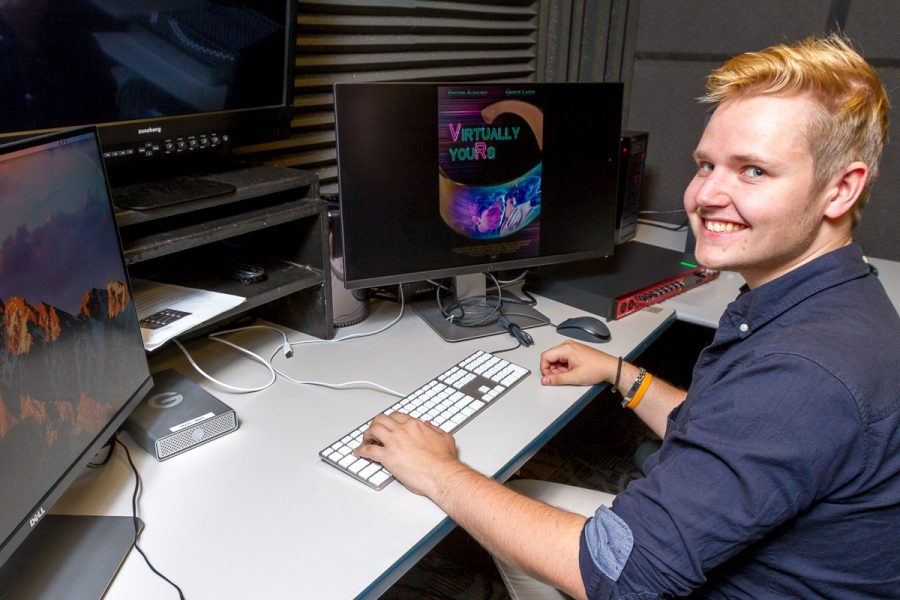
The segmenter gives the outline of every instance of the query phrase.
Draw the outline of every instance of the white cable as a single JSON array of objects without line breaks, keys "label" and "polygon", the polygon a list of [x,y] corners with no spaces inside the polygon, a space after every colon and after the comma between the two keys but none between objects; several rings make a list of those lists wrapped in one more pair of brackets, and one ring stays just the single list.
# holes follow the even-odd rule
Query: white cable
[{"label": "white cable", "polygon": [[264,325],[251,325],[242,327],[219,331],[208,335],[209,338],[218,341],[223,342],[217,339],[219,336],[230,333],[253,329],[264,329],[274,331],[282,336],[284,343],[278,348],[275,351],[276,354],[279,348],[281,349],[286,358],[290,358],[294,355],[286,333],[282,330],[272,326]]},{"label": "white cable", "polygon": [[210,339],[230,346],[250,356],[265,366],[270,371],[271,380],[264,385],[254,388],[247,388],[235,386],[222,382],[205,372],[194,360],[190,354],[177,338],[173,338],[174,343],[179,347],[189,362],[199,374],[215,384],[229,391],[241,393],[247,393],[261,391],[273,385],[277,379],[276,371],[265,359],[250,351],[225,340],[220,340],[210,336]]},{"label": "white cable", "polygon": [[[306,340],[294,342],[290,342],[285,332],[275,327],[264,325],[255,325],[219,331],[208,335],[208,339],[231,347],[249,356],[266,367],[270,374],[271,380],[262,386],[251,388],[238,387],[227,384],[213,377],[207,373],[197,364],[184,346],[175,337],[173,340],[196,371],[211,382],[229,391],[241,393],[247,393],[261,391],[271,386],[276,382],[279,375],[291,382],[297,384],[315,385],[335,389],[341,389],[365,385],[380,391],[402,398],[406,395],[373,382],[361,380],[339,383],[332,383],[300,380],[296,380],[274,367],[272,362],[280,349],[286,358],[291,358],[293,354],[292,346],[311,343],[331,343],[375,335],[388,329],[397,323],[404,316],[405,302],[402,286],[398,286],[401,304],[399,314],[390,322],[381,328],[374,331],[348,335],[343,337],[330,340]],[[274,331],[281,335],[284,342],[275,349],[267,360],[251,351],[232,342],[219,338],[220,336],[250,329],[266,329]]]},{"label": "white cable", "polygon": [[276,369],[277,373],[292,383],[319,386],[334,389],[346,389],[356,387],[369,387],[404,399],[407,394],[396,391],[376,383],[364,380],[352,381],[340,383],[333,383],[304,380],[296,380]]},{"label": "white cable", "polygon": [[[405,298],[402,285],[398,285],[400,301],[400,309],[398,314],[393,320],[377,330],[352,334],[330,340],[321,340],[317,339],[292,342],[286,342],[291,346],[295,345],[333,343],[375,335],[384,331],[395,325],[403,316],[405,308]],[[407,395],[373,382],[362,380],[340,383],[333,383],[303,380],[296,380],[275,368],[277,374],[294,383],[320,386],[335,389],[342,389],[362,385],[366,385],[378,390],[401,398]],[[274,360],[277,349],[270,355],[270,363]]]},{"label": "white cable", "polygon": [[367,337],[381,333],[394,326],[403,317],[405,306],[405,298],[402,285],[398,284],[398,291],[400,299],[400,309],[398,315],[390,322],[379,329],[368,332],[363,332],[347,335],[346,336],[329,340],[305,340],[291,343],[292,346],[296,344],[319,343],[335,343],[353,339]]}]

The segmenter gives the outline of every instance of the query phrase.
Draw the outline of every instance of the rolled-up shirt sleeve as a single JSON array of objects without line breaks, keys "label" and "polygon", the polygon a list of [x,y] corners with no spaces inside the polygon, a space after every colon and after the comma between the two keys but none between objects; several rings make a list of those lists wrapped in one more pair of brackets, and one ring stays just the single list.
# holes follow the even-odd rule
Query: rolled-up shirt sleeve
[{"label": "rolled-up shirt sleeve", "polygon": [[606,506],[600,506],[592,518],[587,521],[582,531],[579,552],[579,562],[585,588],[590,598],[608,598],[614,584],[623,570],[633,547],[633,537],[627,524]]}]

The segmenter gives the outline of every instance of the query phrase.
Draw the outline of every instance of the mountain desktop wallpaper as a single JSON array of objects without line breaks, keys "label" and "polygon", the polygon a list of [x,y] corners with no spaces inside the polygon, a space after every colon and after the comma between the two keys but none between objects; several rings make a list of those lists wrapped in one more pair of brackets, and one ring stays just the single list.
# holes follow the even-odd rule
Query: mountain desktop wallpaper
[{"label": "mountain desktop wallpaper", "polygon": [[58,479],[115,413],[119,411],[147,376],[147,365],[137,322],[136,309],[130,292],[95,136],[83,135],[0,156],[0,384],[0,480],[21,482],[16,486],[0,486],[0,531],[6,531],[39,501],[49,482]]}]

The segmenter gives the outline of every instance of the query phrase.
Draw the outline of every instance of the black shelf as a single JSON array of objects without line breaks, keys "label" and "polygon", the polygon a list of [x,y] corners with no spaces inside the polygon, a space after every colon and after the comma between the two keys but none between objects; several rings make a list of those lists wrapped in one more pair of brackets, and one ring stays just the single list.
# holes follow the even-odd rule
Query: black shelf
[{"label": "black shelf", "polygon": [[318,215],[322,209],[320,201],[298,200],[274,205],[233,212],[225,215],[205,215],[198,211],[189,214],[200,219],[192,219],[187,223],[182,222],[171,229],[155,229],[146,234],[131,238],[123,242],[125,261],[127,265],[178,252],[204,244],[225,240],[243,234],[268,228],[280,224]]},{"label": "black shelf", "polygon": [[268,305],[291,295],[321,286],[323,279],[322,271],[314,268],[282,261],[278,259],[269,257],[261,260],[258,258],[253,262],[265,268],[266,275],[264,280],[248,284],[244,284],[229,277],[227,273],[208,270],[200,265],[193,265],[188,261],[183,261],[184,268],[165,272],[165,282],[168,283],[245,297],[247,301],[203,324],[204,329],[215,323],[229,320],[260,308],[265,310]]},{"label": "black shelf", "polygon": [[116,214],[117,224],[122,227],[149,222],[221,207],[231,204],[284,192],[292,192],[305,187],[315,187],[318,196],[318,181],[315,174],[304,171],[266,165],[244,165],[227,171],[197,175],[202,178],[229,184],[236,188],[235,192],[198,200],[145,210],[117,209]]},{"label": "black shelf", "polygon": [[[209,175],[234,186],[234,193],[144,210],[117,210],[116,215],[129,272],[134,277],[241,296],[248,301],[183,335],[188,337],[210,329],[211,325],[250,313],[325,339],[333,337],[334,331],[331,310],[331,278],[329,258],[327,204],[318,198],[318,181],[314,174],[282,167],[247,165],[230,171]],[[252,283],[244,284],[232,277],[236,261],[255,264],[265,269],[265,279]]]}]

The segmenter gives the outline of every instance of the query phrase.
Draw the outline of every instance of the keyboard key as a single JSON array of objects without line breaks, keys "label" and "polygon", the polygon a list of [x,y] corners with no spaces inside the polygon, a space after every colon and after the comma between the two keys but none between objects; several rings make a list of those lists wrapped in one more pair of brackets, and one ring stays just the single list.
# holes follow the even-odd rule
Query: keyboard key
[{"label": "keyboard key", "polygon": [[378,463],[370,462],[368,466],[367,466],[359,472],[359,476],[363,478],[368,479],[382,468]]}]

